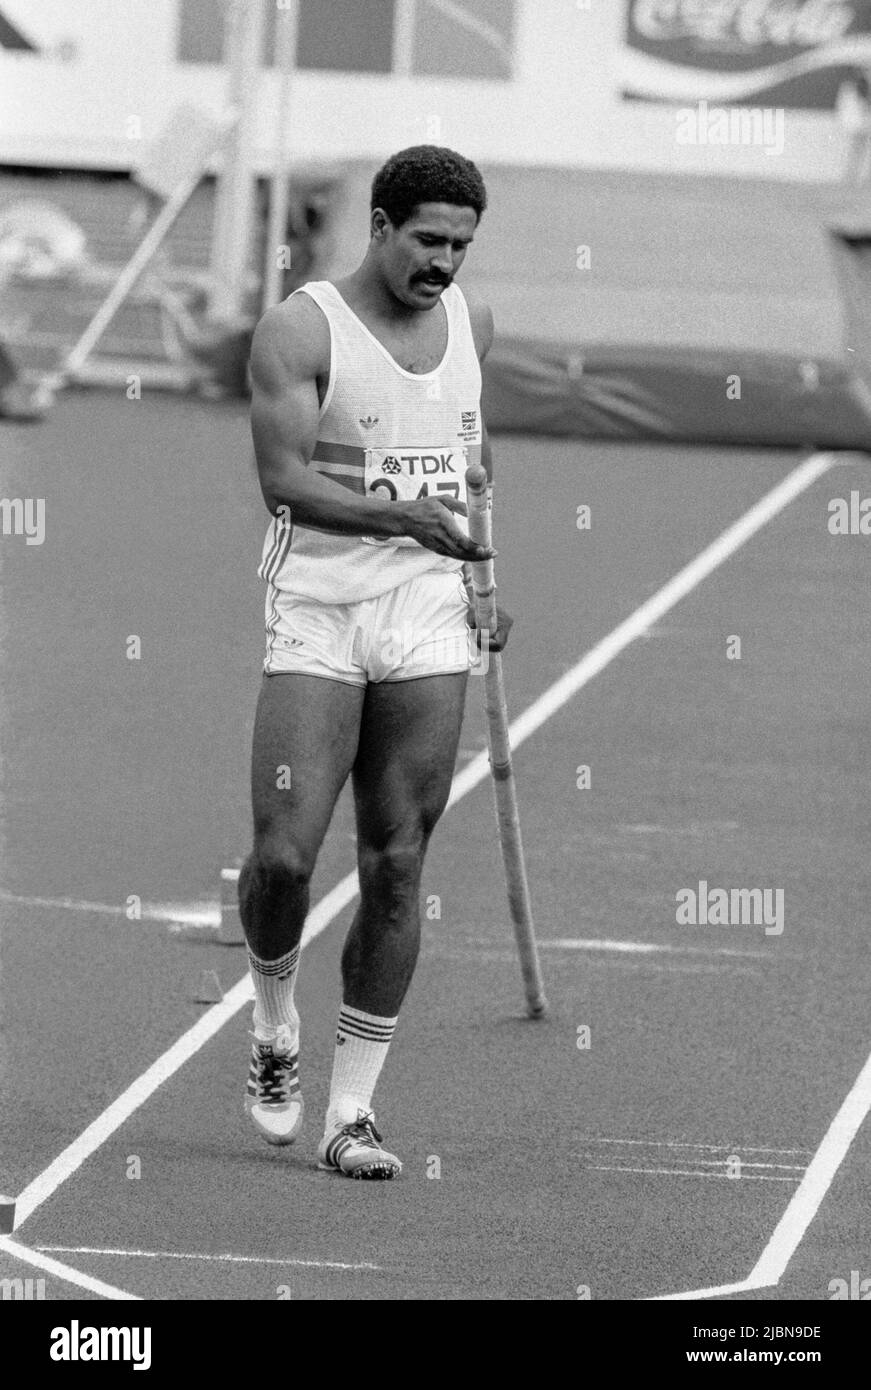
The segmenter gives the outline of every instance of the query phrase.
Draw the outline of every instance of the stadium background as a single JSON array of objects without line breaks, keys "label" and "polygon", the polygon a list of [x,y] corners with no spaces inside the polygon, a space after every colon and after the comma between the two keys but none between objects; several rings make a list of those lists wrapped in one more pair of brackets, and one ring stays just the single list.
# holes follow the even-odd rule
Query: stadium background
[{"label": "stadium background", "polygon": [[[756,149],[679,146],[675,143],[673,110],[650,101],[624,100],[639,84],[635,63],[642,50],[627,40],[627,15],[657,12],[690,15],[700,7],[626,3],[622,0],[426,0],[302,1],[292,140],[296,155],[316,159],[379,158],[385,149],[423,141],[430,117],[439,115],[444,139],[486,162],[743,174],[758,177],[829,181],[840,151],[831,113],[838,77],[849,64],[861,61],[869,20],[865,0],[828,6],[847,39],[813,46],[842,52],[842,62],[825,61],[825,86],[814,86],[812,73],[790,97],[790,140],[777,160]],[[143,141],[157,136],[171,108],[186,100],[219,112],[227,83],[219,64],[222,40],[221,0],[91,0],[71,4],[61,0],[3,0],[0,12],[34,51],[12,47],[9,33],[0,51],[3,78],[0,111],[0,161],[103,168],[129,168],[134,156],[127,122],[131,113],[141,118]],[[764,70],[808,50],[807,43],[792,43],[780,23],[781,44],[748,43],[732,23],[726,42],[699,41],[690,66],[709,73],[707,83],[685,95],[716,97],[716,78],[734,66]],[[258,146],[268,160],[277,106],[276,76],[267,63],[259,89]],[[690,23],[674,21],[674,37],[660,40],[661,57],[685,56]],[[779,101],[779,84],[769,80],[744,84],[750,100],[770,89]],[[727,18],[751,7],[719,6]]]},{"label": "stadium background", "polygon": [[[490,182],[493,211],[468,274],[493,301],[499,337],[487,373],[487,407],[494,427],[605,437],[701,438],[859,446],[866,416],[853,384],[857,361],[867,359],[867,191],[840,178],[849,144],[834,108],[840,84],[871,55],[869,5],[711,6],[712,21],[696,6],[524,0],[375,0],[367,5],[301,0],[285,154],[293,173],[298,222],[319,221],[314,256],[310,237],[283,292],[305,277],[346,273],[355,260],[372,172],[386,149],[429,140],[455,145],[480,162]],[[33,7],[5,0],[0,99],[0,215],[24,198],[48,198],[87,233],[91,272],[67,288],[6,285],[0,333],[22,370],[48,369],[86,321],[143,232],[129,175],[181,105],[217,119],[228,101],[223,0],[147,0]],[[120,308],[85,375],[92,381],[123,379],[124,358],[149,383],[210,377],[226,390],[244,389],[244,357],[254,317],[281,95],[274,63],[277,8],[266,0],[260,65],[244,156],[257,183],[246,302],[238,263],[223,317],[237,322],[238,333],[199,335],[147,282]],[[221,161],[205,159],[203,180],[167,241],[162,283],[202,325],[215,253],[214,175]],[[776,109],[782,122],[776,146],[758,125],[725,142],[679,136],[680,113],[714,105],[720,91],[752,120]],[[749,386],[741,412],[727,410],[718,383],[731,370]],[[162,373],[168,355],[193,369]]]}]

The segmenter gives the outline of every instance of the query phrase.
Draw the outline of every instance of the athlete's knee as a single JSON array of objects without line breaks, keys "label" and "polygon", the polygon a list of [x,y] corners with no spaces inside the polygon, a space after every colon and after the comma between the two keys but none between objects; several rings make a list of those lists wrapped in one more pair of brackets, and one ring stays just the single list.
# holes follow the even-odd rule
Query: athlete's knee
[{"label": "athlete's knee", "polygon": [[305,846],[294,839],[273,832],[256,837],[252,853],[243,871],[243,878],[255,883],[265,892],[278,892],[283,894],[303,892],[308,887],[314,867],[314,854]]},{"label": "athlete's knee", "polygon": [[427,839],[420,827],[413,829],[407,828],[400,834],[375,843],[363,842],[358,847],[358,865],[362,891],[384,898],[402,897],[416,892],[420,880]]}]

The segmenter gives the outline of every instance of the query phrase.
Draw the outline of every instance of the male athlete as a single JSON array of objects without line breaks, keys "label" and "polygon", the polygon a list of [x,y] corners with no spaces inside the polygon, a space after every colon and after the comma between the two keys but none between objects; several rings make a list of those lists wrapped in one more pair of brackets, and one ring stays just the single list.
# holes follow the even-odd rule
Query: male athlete
[{"label": "male athlete", "polygon": [[[491,477],[490,452],[480,412],[481,363],[493,339],[492,315],[483,304],[469,304],[454,282],[486,204],[485,186],[475,165],[446,148],[419,145],[392,156],[372,182],[370,244],[360,267],[343,280],[310,282],[263,316],[252,343],[252,428],[261,488],[274,519],[267,533],[260,572],[266,583],[267,651],[254,735],[252,778],[254,845],[238,884],[255,992],[254,1040],[245,1108],[262,1136],[273,1145],[293,1143],[304,1119],[298,1075],[299,1027],[294,991],[312,870],[341,789],[351,774],[356,812],[360,900],[342,955],[343,992],[324,1135],[318,1149],[319,1167],[358,1178],[389,1179],[401,1172],[400,1159],[383,1148],[370,1106],[419,950],[419,889],[424,853],[449,793],[464,707],[472,622],[463,564],[495,553],[471,543],[465,524],[465,468],[479,458]],[[501,613],[490,647],[501,651],[512,619]]]}]

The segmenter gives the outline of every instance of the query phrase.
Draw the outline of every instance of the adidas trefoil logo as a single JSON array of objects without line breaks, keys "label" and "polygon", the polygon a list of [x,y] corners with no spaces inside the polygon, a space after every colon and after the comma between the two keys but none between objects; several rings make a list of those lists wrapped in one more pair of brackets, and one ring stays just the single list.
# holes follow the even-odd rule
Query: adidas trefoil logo
[{"label": "adidas trefoil logo", "polygon": [[360,418],[359,423],[366,429],[372,429],[378,422],[378,417],[373,417],[370,415],[364,419]]}]

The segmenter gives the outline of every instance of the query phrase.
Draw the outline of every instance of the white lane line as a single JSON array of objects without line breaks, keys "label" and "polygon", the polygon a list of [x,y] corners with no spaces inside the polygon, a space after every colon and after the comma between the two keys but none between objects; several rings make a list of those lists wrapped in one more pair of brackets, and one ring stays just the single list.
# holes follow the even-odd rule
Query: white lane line
[{"label": "white lane line", "polygon": [[691,946],[612,939],[555,938],[538,941],[538,946],[543,949],[583,950],[635,954],[648,954],[659,953],[702,956],[707,957],[726,957],[760,959],[773,959],[772,952],[763,950]]},{"label": "white lane line", "polygon": [[38,1253],[8,1236],[0,1236],[0,1249],[22,1262],[43,1270],[68,1283],[111,1300],[141,1301],[140,1296],[122,1290],[77,1270],[42,1253]]},{"label": "white lane line", "polygon": [[767,1284],[779,1282],[788,1264],[820,1206],[857,1132],[871,1109],[871,1055],[869,1055],[853,1086],[838,1111],[807,1169],[805,1176],[780,1220],[749,1277]]},{"label": "white lane line", "polygon": [[318,1268],[337,1270],[377,1272],[382,1270],[382,1266],[367,1262],[350,1263],[346,1262],[238,1255],[231,1253],[216,1254],[193,1252],[151,1251],[100,1247],[51,1245],[40,1245],[35,1248],[40,1251],[129,1258],[187,1260],[291,1267]]},{"label": "white lane line", "polygon": [[[830,453],[815,453],[802,463],[599,643],[536,700],[510,726],[512,750],[518,747],[620,653],[696,587],[768,522],[833,466],[837,456]],[[476,786],[481,759],[486,774],[488,756],[484,752],[454,778],[449,806],[466,794],[468,780]]]},{"label": "white lane line", "polygon": [[[806,1165],[800,1164],[772,1163],[747,1159],[735,1153],[734,1157],[739,1160],[741,1173],[749,1169],[780,1169],[786,1171],[806,1173]],[[701,1166],[713,1168],[725,1169],[729,1163],[729,1159],[709,1159],[686,1154],[681,1157],[675,1157],[674,1162],[694,1162]],[[599,1155],[594,1155],[584,1150],[573,1152],[573,1156],[583,1159]],[[654,1155],[643,1155],[641,1161],[645,1158],[654,1159]],[[741,1175],[733,1175],[733,1180],[737,1179]],[[622,1156],[614,1154],[614,1158]]]},{"label": "white lane line", "polygon": [[112,1135],[147,1099],[237,1013],[254,996],[250,976],[246,976],[228,991],[223,1000],[212,1007],[114,1101],[23,1190],[16,1200],[16,1229]]},{"label": "white lane line", "polygon": [[698,1300],[736,1293],[745,1292],[766,1287],[768,1285],[755,1283],[750,1278],[738,1282],[672,1294],[652,1296],[640,1301],[679,1301]]},{"label": "white lane line", "polygon": [[742,1174],[740,1178],[732,1177],[725,1173],[716,1173],[670,1168],[616,1166],[584,1164],[585,1171],[597,1171],[689,1177],[733,1182],[758,1181],[798,1183],[797,1178],[749,1174]]},{"label": "white lane line", "polygon": [[[745,1159],[739,1155],[735,1156],[739,1158],[742,1174],[747,1168],[758,1169],[780,1169],[785,1171],[798,1172],[803,1174],[806,1170],[806,1165],[801,1164],[774,1163]],[[718,1167],[728,1165],[728,1160],[720,1159],[714,1160],[699,1158],[694,1161],[702,1165]]]},{"label": "white lane line", "polygon": [[[833,465],[834,454],[815,454],[808,458],[622,623],[596,645],[509,726],[512,749],[521,744],[624,649],[755,534],[762,527]],[[213,1007],[116,1100],[17,1197],[16,1229],[166,1080],[254,996],[249,976],[245,976]],[[317,937],[359,891],[356,869],[327,894],[310,914],[301,940],[304,946]],[[489,775],[489,754],[484,750],[454,777],[447,807],[452,807]]]},{"label": "white lane line", "polygon": [[778,1148],[767,1146],[752,1146],[740,1143],[730,1145],[677,1141],[657,1141],[641,1139],[577,1136],[574,1141],[589,1145],[621,1145],[651,1148],[661,1147],[681,1150],[686,1149],[710,1152],[723,1152],[727,1154],[756,1153],[787,1155],[810,1155],[814,1152],[810,1149],[792,1148]]},{"label": "white lane line", "polygon": [[[220,926],[220,909],[217,904],[202,901],[197,903],[175,904],[143,903],[138,918],[129,920],[164,922],[178,921],[203,926]],[[55,898],[14,894],[5,890],[0,890],[0,901],[23,906],[85,912],[95,915],[106,915],[127,917],[127,908],[119,904],[107,904],[65,897]]]},{"label": "white lane line", "polygon": [[[223,1000],[212,1007],[105,1110],[23,1190],[16,1200],[15,1230],[64,1182],[170,1077],[253,998],[253,984],[247,974],[226,993]],[[302,940],[304,946],[321,933],[358,891],[357,872],[348,875],[321,900],[309,914]]]},{"label": "white lane line", "polygon": [[686,1300],[713,1297],[722,1292],[745,1291],[777,1286],[824,1198],[857,1132],[871,1109],[871,1055],[869,1055],[853,1086],[832,1121],[805,1174],[750,1275],[741,1284],[658,1296],[662,1300]]}]

